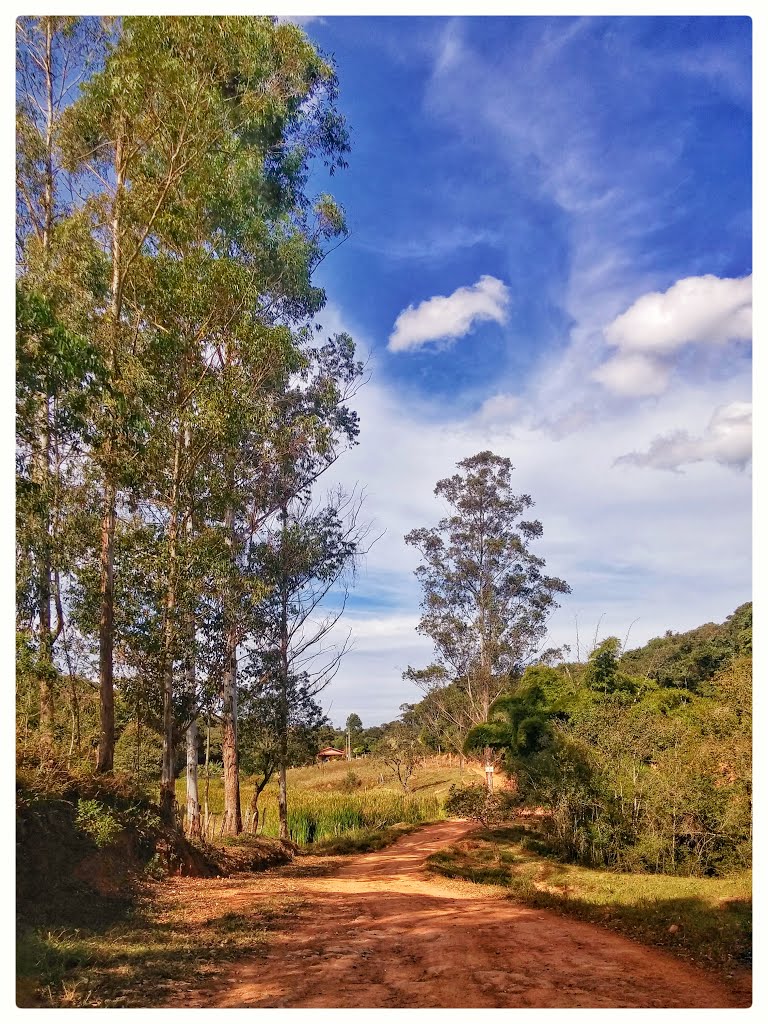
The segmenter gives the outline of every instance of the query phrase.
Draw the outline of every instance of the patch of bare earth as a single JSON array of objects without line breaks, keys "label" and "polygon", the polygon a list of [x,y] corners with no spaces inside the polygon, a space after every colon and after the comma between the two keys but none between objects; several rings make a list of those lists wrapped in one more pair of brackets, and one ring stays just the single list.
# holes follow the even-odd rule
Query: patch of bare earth
[{"label": "patch of bare earth", "polygon": [[168,1004],[195,1007],[326,1007],[388,1008],[639,1007],[656,1008],[749,1006],[750,999],[748,975],[728,988],[718,978],[673,957],[592,925],[515,904],[499,889],[432,877],[423,870],[426,856],[452,843],[475,826],[465,821],[449,821],[426,827],[379,852],[334,860],[302,857],[294,865],[245,879],[180,880],[166,898],[195,901],[188,918],[190,927],[210,913],[266,913],[276,924],[261,957],[227,967],[225,972],[175,991]]}]

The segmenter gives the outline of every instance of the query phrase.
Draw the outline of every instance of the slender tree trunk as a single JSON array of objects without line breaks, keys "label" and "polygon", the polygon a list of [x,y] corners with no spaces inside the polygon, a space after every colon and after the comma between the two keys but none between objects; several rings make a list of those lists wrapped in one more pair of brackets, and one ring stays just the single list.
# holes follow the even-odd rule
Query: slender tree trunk
[{"label": "slender tree trunk", "polygon": [[[46,763],[54,754],[55,689],[56,672],[53,660],[53,637],[51,625],[52,558],[51,553],[51,518],[48,504],[50,496],[51,458],[50,396],[46,393],[40,396],[40,433],[36,474],[37,482],[43,491],[44,520],[40,537],[38,593],[39,639],[38,653],[39,665],[39,731],[41,760]],[[54,73],[52,52],[53,38],[53,24],[50,16],[45,19],[45,48],[42,60],[46,86],[45,169],[42,204],[43,208],[42,245],[46,258],[50,247],[54,218],[54,189],[53,140],[55,109],[54,104]]]},{"label": "slender tree trunk", "polygon": [[222,690],[222,752],[224,783],[224,817],[223,834],[236,835],[242,831],[242,823],[237,742],[237,699],[236,640],[233,627],[229,626],[226,636],[225,663]]},{"label": "slender tree trunk", "polygon": [[53,60],[52,54],[53,28],[51,16],[45,19],[46,25],[45,64],[46,90],[46,137],[45,180],[43,198],[43,247],[47,251],[49,247],[53,227],[54,215],[54,186],[53,153],[53,139],[55,108],[54,103]]},{"label": "slender tree trunk", "polygon": [[39,731],[41,759],[46,762],[52,757],[54,744],[55,692],[56,671],[53,661],[53,640],[51,616],[52,568],[51,559],[50,514],[47,506],[50,488],[50,439],[49,400],[46,394],[41,397],[39,450],[37,454],[35,478],[44,493],[43,502],[46,508],[39,545],[38,594],[39,636],[38,647],[39,682]]},{"label": "slender tree trunk", "polygon": [[186,786],[187,808],[187,826],[190,836],[199,838],[201,834],[201,821],[198,782],[198,730],[197,721],[193,720],[189,725],[186,732]]},{"label": "slender tree trunk", "polygon": [[251,832],[256,833],[258,829],[260,817],[258,802],[261,794],[268,784],[273,774],[274,768],[267,768],[266,772],[261,781],[256,783],[249,807],[252,816],[251,821]]},{"label": "slender tree trunk", "polygon": [[[237,835],[242,831],[242,827],[237,740],[237,635],[234,613],[232,593],[228,592],[224,599],[225,640],[224,663],[222,681],[222,754],[224,781],[224,809],[223,832],[229,835]],[[229,550],[230,561],[234,569],[235,547],[234,509],[230,504],[225,513],[225,541]],[[230,492],[234,491],[234,472],[230,465],[229,476]]]},{"label": "slender tree trunk", "polygon": [[104,773],[113,771],[115,738],[114,721],[113,647],[114,629],[114,541],[116,518],[115,489],[111,482],[105,480],[101,533],[99,655],[100,679],[100,734],[97,765],[97,772]]},{"label": "slender tree trunk", "polygon": [[282,839],[289,839],[288,812],[287,783],[287,734],[283,732],[280,738],[280,756],[279,775],[278,798],[279,820],[279,837]]},{"label": "slender tree trunk", "polygon": [[[283,579],[281,583],[280,663],[280,705],[279,770],[278,804],[279,812],[279,836],[283,839],[289,839],[288,814],[287,779],[288,744],[288,683],[289,679],[288,632],[288,586],[285,578],[286,568],[283,563]],[[282,530],[281,550],[284,563],[287,527],[287,506],[283,505],[281,512]]]},{"label": "slender tree trunk", "polygon": [[[97,771],[103,773],[113,771],[115,738],[114,717],[114,554],[117,492],[113,462],[115,422],[109,428],[112,435],[107,442],[104,478],[103,507],[101,534],[99,656],[100,690],[100,736],[97,765]],[[122,278],[121,213],[125,175],[122,138],[117,138],[114,161],[116,181],[111,228],[112,279],[111,284],[109,366],[113,382],[117,380],[118,344],[124,282]]]},{"label": "slender tree trunk", "polygon": [[250,816],[251,814],[250,830],[252,833],[256,833],[258,828],[259,812],[258,807],[258,800],[260,793],[258,787],[255,787],[251,799],[249,806]]},{"label": "slender tree trunk", "polygon": [[190,713],[192,717],[186,731],[186,784],[187,826],[190,836],[197,838],[201,837],[201,810],[199,798],[198,775],[198,729],[196,709],[196,695],[194,635],[194,618],[191,614],[187,626],[187,689],[190,699]]},{"label": "slender tree trunk", "polygon": [[70,705],[72,721],[72,729],[69,756],[70,760],[73,754],[80,755],[81,743],[80,708],[74,676],[70,673]]},{"label": "slender tree trunk", "polygon": [[176,650],[176,637],[178,558],[178,507],[181,458],[181,437],[177,434],[174,452],[174,462],[169,509],[168,532],[168,577],[166,593],[163,684],[163,753],[160,800],[161,813],[166,821],[173,824],[176,801],[175,787],[176,779],[175,747],[176,735],[173,701],[174,693],[174,665]]},{"label": "slender tree trunk", "polygon": [[[191,719],[186,732],[186,779],[187,825],[189,835],[198,839],[201,835],[201,819],[198,784],[198,736],[197,713],[196,662],[195,637],[195,611],[189,606],[185,616],[185,634],[186,642],[185,663],[186,687],[189,700],[189,714]],[[186,532],[188,543],[191,539],[193,527],[191,513],[186,519]],[[189,449],[189,427],[185,431],[185,450]]]},{"label": "slender tree trunk", "polygon": [[[169,662],[164,666],[163,685],[163,748],[160,799],[161,816],[169,823],[173,824],[176,801],[175,789],[176,779],[175,738],[173,707],[173,659],[172,652],[168,652]],[[173,627],[167,624],[166,630],[170,632]],[[172,612],[168,611],[169,620]]]},{"label": "slender tree trunk", "polygon": [[206,731],[205,760],[204,764],[205,774],[204,805],[204,809],[205,831],[207,836],[208,823],[209,819],[209,797],[210,775],[210,716],[206,721]]}]

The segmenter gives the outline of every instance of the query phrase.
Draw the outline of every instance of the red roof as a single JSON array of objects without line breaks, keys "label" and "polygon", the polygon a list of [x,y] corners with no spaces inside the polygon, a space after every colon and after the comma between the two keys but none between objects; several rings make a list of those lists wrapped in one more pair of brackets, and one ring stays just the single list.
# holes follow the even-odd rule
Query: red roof
[{"label": "red roof", "polygon": [[336,754],[343,756],[345,756],[343,751],[337,749],[332,747],[326,747],[319,751],[317,756]]}]

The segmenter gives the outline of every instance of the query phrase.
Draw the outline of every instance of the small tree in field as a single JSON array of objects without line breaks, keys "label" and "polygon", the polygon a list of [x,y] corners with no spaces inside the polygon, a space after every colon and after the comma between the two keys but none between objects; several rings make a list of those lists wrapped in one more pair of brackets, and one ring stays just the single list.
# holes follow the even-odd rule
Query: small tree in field
[{"label": "small tree in field", "polygon": [[403,724],[398,723],[391,727],[375,747],[375,755],[397,780],[405,792],[409,791],[411,779],[426,756],[426,751],[417,733]]}]

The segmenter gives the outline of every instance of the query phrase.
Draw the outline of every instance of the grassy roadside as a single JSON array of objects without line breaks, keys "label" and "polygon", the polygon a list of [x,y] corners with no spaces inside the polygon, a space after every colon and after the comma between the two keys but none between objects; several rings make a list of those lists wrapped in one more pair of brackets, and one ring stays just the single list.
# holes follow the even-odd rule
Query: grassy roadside
[{"label": "grassy roadside", "polygon": [[306,852],[321,856],[345,855],[377,851],[391,845],[401,837],[432,823],[430,820],[417,823],[400,823],[376,829],[363,829],[353,830],[340,835],[321,840],[306,848]]},{"label": "grassy roadside", "polygon": [[223,969],[229,961],[262,955],[267,947],[269,932],[296,910],[295,902],[275,897],[271,904],[256,911],[222,914],[213,902],[191,928],[183,904],[167,906],[148,899],[123,920],[103,930],[54,930],[21,933],[17,946],[17,1006],[58,1007],[148,1007],[160,1005],[172,989],[185,982],[194,986]]},{"label": "grassy roadside", "polygon": [[746,872],[721,878],[706,878],[609,872],[562,863],[547,853],[545,838],[530,823],[482,830],[427,859],[429,869],[444,876],[507,887],[510,897],[528,905],[548,909],[610,928],[646,944],[662,947],[698,964],[727,973],[739,967],[748,967],[751,959],[751,875]]},{"label": "grassy roadside", "polygon": [[[96,904],[91,928],[53,927],[21,930],[17,942],[17,1005],[27,1007],[149,1007],[161,1005],[169,995],[197,985],[224,969],[229,962],[263,955],[269,948],[270,934],[295,914],[300,904],[298,900],[277,892],[255,909],[241,909],[236,913],[222,911],[227,903],[217,898],[228,880],[203,880],[192,890],[195,880],[168,880],[142,883],[137,901],[109,914],[100,914]],[[384,828],[359,830],[310,845],[303,852],[326,857],[366,852],[382,848],[422,826],[414,824],[400,824]],[[234,873],[230,884],[238,885],[237,870],[253,870],[255,856],[261,856],[265,866],[273,866],[268,841],[245,835],[220,847],[222,866]],[[304,871],[301,858],[296,863],[297,870]]]}]

